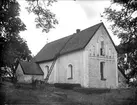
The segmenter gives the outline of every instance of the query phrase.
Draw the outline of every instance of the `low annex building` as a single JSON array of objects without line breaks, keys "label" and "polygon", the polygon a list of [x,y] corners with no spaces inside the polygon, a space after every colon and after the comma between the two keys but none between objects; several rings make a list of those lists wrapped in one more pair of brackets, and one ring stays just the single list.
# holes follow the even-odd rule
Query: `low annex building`
[{"label": "low annex building", "polygon": [[[38,71],[41,76],[44,73],[43,78],[45,79],[49,71],[51,66],[55,59],[57,57],[55,64],[48,81],[50,83],[66,83],[79,84],[83,87],[87,87],[106,88],[117,88],[118,86],[118,78],[117,57],[117,51],[113,41],[112,40],[108,32],[103,23],[100,23],[81,31],[77,30],[75,34],[60,39],[49,43],[44,46],[34,58],[35,60],[36,65],[40,67]],[[29,75],[33,74],[37,70],[32,70],[29,74]],[[27,68],[26,72],[29,71]],[[42,70],[43,72],[39,72]],[[21,67],[20,65],[18,68]]]},{"label": "low annex building", "polygon": [[17,81],[21,83],[32,83],[33,80],[44,80],[43,76],[44,74],[40,67],[39,66],[39,65],[34,62],[20,61],[17,67],[16,71]]}]

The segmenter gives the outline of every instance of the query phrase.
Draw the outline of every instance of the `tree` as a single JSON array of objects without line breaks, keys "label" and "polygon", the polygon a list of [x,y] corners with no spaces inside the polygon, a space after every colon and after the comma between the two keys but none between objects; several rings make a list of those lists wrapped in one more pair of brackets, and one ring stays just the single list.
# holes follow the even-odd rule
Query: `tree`
[{"label": "tree", "polygon": [[[19,32],[22,31],[26,30],[26,26],[25,25],[21,20],[19,17],[19,5],[17,1],[15,0],[1,0],[0,3],[0,68],[3,67],[10,67],[12,71],[11,71],[14,77],[15,71],[15,67],[17,63],[17,61],[23,59],[21,60],[30,59],[31,57],[31,52],[28,47],[25,40],[23,39],[19,36]],[[1,75],[6,73],[6,74],[10,72],[6,70],[8,69],[5,69],[5,71],[2,71],[1,69],[0,73]]]},{"label": "tree", "polygon": [[123,72],[128,71],[130,72],[127,74],[126,74],[129,79],[135,77],[137,74],[137,18],[134,14],[134,18],[132,15],[137,11],[137,1],[135,0],[113,0],[113,1],[110,7],[106,8],[103,15],[108,21],[112,23],[111,28],[114,34],[115,35],[116,35],[121,39],[120,44],[118,47],[120,54],[119,52],[118,63],[119,68],[123,70]]},{"label": "tree", "polygon": [[29,13],[34,13],[37,17],[35,19],[36,24],[37,22],[36,27],[38,28],[42,28],[42,32],[48,32],[51,30],[49,29],[55,28],[55,25],[59,23],[58,22],[56,18],[55,19],[55,14],[51,12],[48,8],[48,6],[51,6],[53,2],[56,2],[56,0],[26,0],[28,3],[29,7],[25,8],[27,9]]},{"label": "tree", "polygon": [[[22,31],[26,30],[26,27],[19,17],[20,7],[17,1],[15,0],[0,0],[0,70],[3,66],[5,69],[5,71],[1,70],[0,71],[0,75],[9,73],[10,74],[8,70],[5,68],[10,67],[14,78],[15,72],[15,68],[18,63],[19,60],[30,60],[31,58],[31,52],[29,49],[25,40],[19,36],[20,31]],[[45,32],[49,32],[51,28],[54,28],[54,25],[58,23],[58,22],[55,18],[55,14],[53,14],[48,8],[47,10],[47,6],[51,5],[56,0],[47,0],[47,2],[46,4],[46,0],[26,0],[30,6],[27,8],[29,12],[32,12],[37,16],[35,20],[37,24],[35,25],[39,28],[42,28],[42,31]]]}]

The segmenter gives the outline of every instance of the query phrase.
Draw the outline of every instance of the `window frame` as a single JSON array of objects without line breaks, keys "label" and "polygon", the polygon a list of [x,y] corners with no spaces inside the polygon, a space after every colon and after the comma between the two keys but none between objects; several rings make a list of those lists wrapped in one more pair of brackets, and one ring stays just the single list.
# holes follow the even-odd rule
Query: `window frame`
[{"label": "window frame", "polygon": [[47,71],[47,76],[48,74],[50,69],[48,65],[45,66],[45,67]]},{"label": "window frame", "polygon": [[93,44],[93,56],[95,56],[95,46]]},{"label": "window frame", "polygon": [[101,80],[106,80],[104,77],[104,72],[105,68],[104,70],[105,66],[105,62],[103,61],[101,61],[100,64],[100,74]]},{"label": "window frame", "polygon": [[105,45],[104,41],[101,41],[100,44],[100,54],[101,56],[105,56]]},{"label": "window frame", "polygon": [[[67,75],[67,79],[73,79],[73,68],[72,64],[69,64],[68,66]],[[70,75],[68,77],[68,71]]]},{"label": "window frame", "polygon": [[113,49],[109,48],[109,54],[108,54],[111,59],[112,54],[112,50]]}]

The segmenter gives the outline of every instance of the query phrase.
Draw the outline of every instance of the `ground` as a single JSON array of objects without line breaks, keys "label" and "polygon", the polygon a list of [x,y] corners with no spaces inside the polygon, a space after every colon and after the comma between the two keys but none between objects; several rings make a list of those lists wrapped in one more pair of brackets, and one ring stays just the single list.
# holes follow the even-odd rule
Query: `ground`
[{"label": "ground", "polygon": [[135,88],[121,89],[97,89],[91,88],[89,89],[79,88],[69,89],[71,90],[66,89],[56,88],[52,85],[45,85],[45,84],[35,87],[29,84],[23,84],[17,85],[19,84],[14,85],[13,83],[7,82],[3,82],[2,84],[1,82],[1,87],[0,94],[1,92],[0,98],[0,102],[4,101],[3,102],[7,105],[10,104],[34,104],[39,105],[37,104],[50,105],[137,105],[137,103],[135,99]]}]

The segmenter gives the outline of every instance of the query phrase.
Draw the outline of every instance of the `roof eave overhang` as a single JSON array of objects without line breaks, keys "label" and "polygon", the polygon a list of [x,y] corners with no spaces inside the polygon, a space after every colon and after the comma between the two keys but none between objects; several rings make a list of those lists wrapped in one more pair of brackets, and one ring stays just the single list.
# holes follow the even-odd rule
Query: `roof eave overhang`
[{"label": "roof eave overhang", "polygon": [[54,58],[52,59],[45,60],[37,61],[35,62],[37,63],[42,63],[49,62],[54,60]]},{"label": "roof eave overhang", "polygon": [[[86,47],[84,47],[71,51],[64,52],[59,55],[59,57],[63,55],[75,52],[79,51],[84,49]],[[55,57],[52,59],[39,61],[36,61],[36,63],[41,63],[50,62],[54,60],[55,58]]]},{"label": "roof eave overhang", "polygon": [[24,73],[24,75],[45,75],[43,74],[34,74],[28,73]]}]

